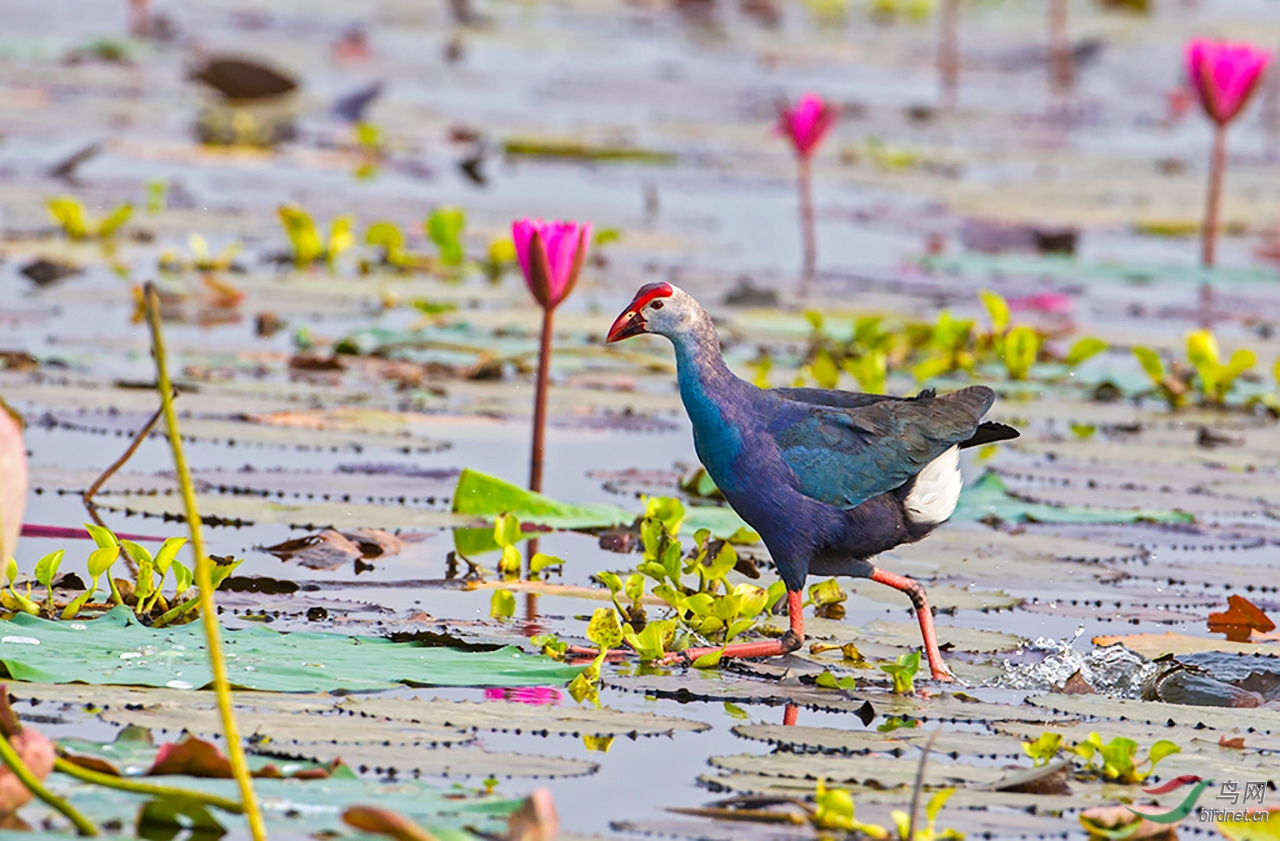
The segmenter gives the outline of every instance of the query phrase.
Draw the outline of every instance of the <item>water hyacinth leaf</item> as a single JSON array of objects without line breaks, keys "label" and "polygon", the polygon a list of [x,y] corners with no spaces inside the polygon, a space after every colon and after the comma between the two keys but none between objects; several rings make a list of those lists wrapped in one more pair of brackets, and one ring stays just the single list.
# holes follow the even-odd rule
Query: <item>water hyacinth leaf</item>
[{"label": "water hyacinth leaf", "polygon": [[127,203],[119,206],[106,217],[100,224],[96,235],[103,239],[110,239],[123,227],[131,216],[133,209],[132,205]]},{"label": "water hyacinth leaf", "polygon": [[356,243],[354,231],[355,219],[350,215],[343,215],[334,218],[331,222],[328,244],[325,253],[326,261],[331,264],[339,255],[353,247]]},{"label": "water hyacinth leaf", "polygon": [[[225,633],[229,672],[233,686],[280,692],[361,691],[390,688],[398,685],[507,686],[558,684],[578,675],[579,669],[508,647],[486,652],[473,652],[324,633],[283,634],[259,625]],[[0,635],[37,639],[38,644],[0,643],[0,662],[14,680],[170,687],[180,689],[204,687],[211,681],[206,659],[204,638],[199,623],[156,629],[141,626],[128,608],[116,607],[98,619],[81,622],[52,622],[27,616],[0,621]],[[374,660],[380,665],[374,674],[368,667]]]},{"label": "water hyacinth leaf", "polygon": [[694,660],[691,665],[696,669],[711,669],[718,668],[725,650],[724,648],[720,648],[702,655]]},{"label": "water hyacinth leaf", "polygon": [[543,553],[539,552],[533,555],[529,562],[530,570],[536,573],[553,566],[560,566],[564,564],[563,559]]},{"label": "water hyacinth leaf", "polygon": [[282,205],[276,211],[292,246],[295,264],[299,267],[306,267],[317,261],[326,250],[314,221],[310,215],[297,205]]},{"label": "water hyacinth leaf", "polygon": [[610,607],[595,609],[586,631],[587,638],[603,650],[617,648],[623,640],[623,631],[616,612]]},{"label": "water hyacinth leaf", "polygon": [[512,514],[504,513],[495,520],[494,533],[494,542],[500,547],[508,547],[514,545],[521,537],[521,528],[519,519]]},{"label": "water hyacinth leaf", "polygon": [[516,600],[513,592],[506,589],[497,589],[492,593],[490,603],[490,617],[498,619],[505,619],[513,616],[516,608]]},{"label": "water hyacinth leaf", "polygon": [[119,557],[121,548],[118,544],[109,547],[99,548],[90,554],[87,563],[89,575],[96,581],[102,575],[107,572]]},{"label": "water hyacinth leaf", "polygon": [[1081,364],[1090,358],[1106,350],[1108,346],[1106,342],[1096,337],[1085,337],[1076,341],[1069,350],[1064,361],[1070,368]]},{"label": "water hyacinth leaf", "polygon": [[847,593],[841,588],[837,580],[833,578],[810,586],[809,591],[809,598],[815,606],[820,608],[845,601],[848,597]]},{"label": "water hyacinth leaf", "polygon": [[136,824],[139,837],[163,837],[168,834],[176,834],[184,830],[190,831],[194,837],[209,838],[218,838],[226,833],[226,829],[202,804],[190,800],[174,798],[155,798],[144,803],[138,813]]},{"label": "water hyacinth leaf", "polygon": [[815,685],[824,688],[846,690],[855,690],[857,683],[856,679],[852,676],[842,676],[838,677],[829,671],[824,670],[815,679]]},{"label": "water hyacinth leaf", "polygon": [[499,573],[505,576],[514,576],[519,574],[522,564],[522,557],[518,548],[512,545],[507,545],[502,547],[501,557],[498,564],[498,569]]},{"label": "water hyacinth leaf", "polygon": [[1158,386],[1164,382],[1164,366],[1159,356],[1154,350],[1144,347],[1134,347],[1132,350],[1144,371],[1153,383]]},{"label": "water hyacinth leaf", "polygon": [[119,542],[113,532],[106,528],[90,523],[86,523],[83,525],[99,548],[109,548],[119,546]]},{"label": "water hyacinth leaf", "polygon": [[180,562],[174,561],[172,565],[175,577],[175,592],[179,596],[186,592],[192,585],[194,580],[194,576],[192,571]]},{"label": "water hyacinth leaf", "polygon": [[1010,321],[1010,308],[1005,298],[997,293],[989,290],[982,290],[979,294],[983,304],[986,309],[992,323],[992,333],[997,334],[1003,334],[1008,328]]},{"label": "water hyacinth leaf", "polygon": [[70,196],[60,196],[49,200],[47,204],[50,216],[56,224],[62,227],[65,234],[72,240],[79,240],[88,237],[89,229],[84,208],[78,200]]}]

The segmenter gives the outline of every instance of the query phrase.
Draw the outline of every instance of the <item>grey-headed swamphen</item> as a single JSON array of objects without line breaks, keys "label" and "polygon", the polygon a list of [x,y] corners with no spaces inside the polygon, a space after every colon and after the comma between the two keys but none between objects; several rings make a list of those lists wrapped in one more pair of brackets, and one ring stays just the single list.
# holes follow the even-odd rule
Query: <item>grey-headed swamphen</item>
[{"label": "grey-headed swamphen", "polygon": [[[733,509],[760,534],[787,588],[791,628],[781,639],[727,646],[724,657],[769,657],[794,651],[803,644],[802,590],[809,574],[870,578],[906,593],[915,608],[933,678],[946,681],[953,677],[941,657],[925,592],[918,581],[877,568],[870,559],[896,546],[920,540],[953,514],[962,486],[958,463],[958,449],[1017,437],[1019,432],[1002,424],[980,421],[996,396],[989,387],[973,386],[940,396],[928,389],[911,398],[806,388],[761,389],[735,376],[723,362],[718,335],[709,316],[691,296],[667,282],[645,284],[608,331],[608,343],[645,333],[664,335],[674,344],[680,394],[692,422],[696,454]],[[689,659],[716,649],[686,651]]]}]

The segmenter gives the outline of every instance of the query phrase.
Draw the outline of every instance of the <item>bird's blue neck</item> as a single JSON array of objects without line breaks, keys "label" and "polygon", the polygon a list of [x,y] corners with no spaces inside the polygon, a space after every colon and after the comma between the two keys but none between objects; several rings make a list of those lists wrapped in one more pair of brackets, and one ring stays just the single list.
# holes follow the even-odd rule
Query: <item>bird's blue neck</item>
[{"label": "bird's blue neck", "polygon": [[728,411],[744,383],[729,370],[721,355],[718,337],[709,319],[694,330],[671,337],[675,350],[679,388],[683,403],[692,423],[697,454],[710,475],[723,490],[733,484],[732,466],[743,446],[740,431]]}]

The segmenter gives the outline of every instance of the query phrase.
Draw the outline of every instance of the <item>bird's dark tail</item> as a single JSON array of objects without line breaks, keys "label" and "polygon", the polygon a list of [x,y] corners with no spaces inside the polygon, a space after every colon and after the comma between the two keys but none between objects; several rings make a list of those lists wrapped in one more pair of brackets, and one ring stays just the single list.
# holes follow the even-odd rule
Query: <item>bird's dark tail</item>
[{"label": "bird's dark tail", "polygon": [[1007,425],[996,422],[985,422],[980,424],[972,437],[958,445],[962,449],[974,447],[1020,437],[1019,431]]}]

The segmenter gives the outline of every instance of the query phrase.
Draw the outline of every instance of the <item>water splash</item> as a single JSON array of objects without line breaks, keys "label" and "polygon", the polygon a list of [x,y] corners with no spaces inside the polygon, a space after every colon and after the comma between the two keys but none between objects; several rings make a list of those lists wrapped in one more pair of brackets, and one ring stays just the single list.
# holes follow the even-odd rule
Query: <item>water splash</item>
[{"label": "water splash", "polygon": [[1081,624],[1072,638],[1059,640],[1040,637],[1025,648],[1030,651],[1045,652],[1046,656],[1040,662],[1028,664],[1013,664],[1005,659],[1005,674],[990,684],[998,687],[1026,691],[1049,691],[1055,686],[1061,686],[1077,671],[1100,694],[1123,698],[1141,698],[1142,683],[1158,669],[1154,664],[1120,644],[1080,651],[1074,648],[1085,630]]}]

